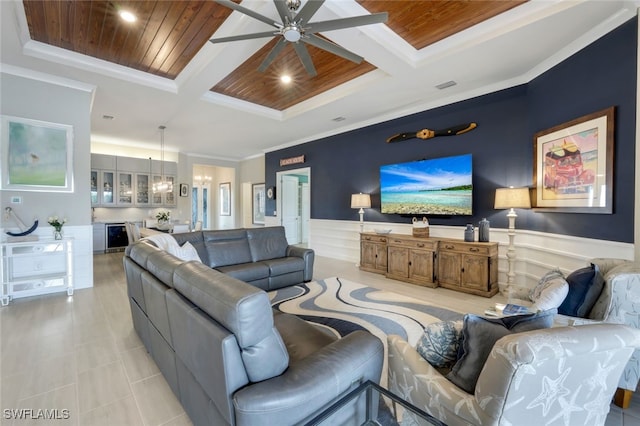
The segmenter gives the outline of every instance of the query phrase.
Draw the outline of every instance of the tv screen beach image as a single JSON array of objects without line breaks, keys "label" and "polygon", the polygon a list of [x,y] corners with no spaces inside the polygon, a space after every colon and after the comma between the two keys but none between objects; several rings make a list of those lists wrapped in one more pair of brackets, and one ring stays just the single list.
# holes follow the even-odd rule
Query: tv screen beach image
[{"label": "tv screen beach image", "polygon": [[392,214],[472,215],[472,158],[471,154],[432,159],[380,166],[381,202],[381,212]]}]

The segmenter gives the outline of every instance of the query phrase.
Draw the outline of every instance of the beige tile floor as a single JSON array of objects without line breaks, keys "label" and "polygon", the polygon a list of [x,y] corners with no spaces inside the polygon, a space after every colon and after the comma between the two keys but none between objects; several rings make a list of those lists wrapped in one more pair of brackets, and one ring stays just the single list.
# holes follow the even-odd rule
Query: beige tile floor
[{"label": "beige tile floor", "polygon": [[[14,300],[9,306],[0,308],[0,388],[1,425],[75,425],[80,426],[105,425],[187,425],[191,423],[132,328],[122,264],[122,253],[94,255],[94,288],[76,291],[72,298],[61,294]],[[418,297],[456,311],[481,313],[487,306],[501,300],[500,295],[491,300],[443,289],[428,289],[387,279],[381,276],[361,271],[353,263],[318,257],[313,276],[318,279],[338,276],[375,287]],[[613,405],[606,426],[640,426],[640,396],[636,396],[629,409],[621,410]],[[47,412],[61,419],[46,421],[39,409],[58,410]],[[17,420],[10,418],[20,408],[29,419]]]}]

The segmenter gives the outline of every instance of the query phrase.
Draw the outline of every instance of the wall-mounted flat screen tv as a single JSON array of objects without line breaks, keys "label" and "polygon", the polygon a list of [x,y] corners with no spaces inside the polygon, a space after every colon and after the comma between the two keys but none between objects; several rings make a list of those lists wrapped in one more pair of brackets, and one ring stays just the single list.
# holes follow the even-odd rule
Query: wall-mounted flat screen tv
[{"label": "wall-mounted flat screen tv", "polygon": [[381,208],[381,212],[389,214],[424,215],[472,215],[472,154],[466,154],[457,156],[429,159],[411,162],[386,165],[380,166]]}]

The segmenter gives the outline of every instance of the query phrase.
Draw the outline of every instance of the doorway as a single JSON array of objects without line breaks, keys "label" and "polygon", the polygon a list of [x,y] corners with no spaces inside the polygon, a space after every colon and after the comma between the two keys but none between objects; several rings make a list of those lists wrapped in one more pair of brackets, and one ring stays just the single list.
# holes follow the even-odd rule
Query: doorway
[{"label": "doorway", "polygon": [[284,227],[288,243],[294,245],[309,245],[310,200],[310,168],[305,168],[276,173],[276,192],[279,196],[276,198],[277,204],[277,208],[280,224]]}]

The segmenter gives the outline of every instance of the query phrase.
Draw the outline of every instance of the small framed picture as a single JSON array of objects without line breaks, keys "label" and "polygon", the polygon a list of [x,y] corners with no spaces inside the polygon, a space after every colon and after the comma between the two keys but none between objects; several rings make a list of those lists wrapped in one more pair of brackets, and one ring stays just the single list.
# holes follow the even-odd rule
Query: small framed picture
[{"label": "small framed picture", "polygon": [[179,188],[180,192],[179,193],[180,197],[188,197],[189,191],[189,185],[187,184],[180,184]]}]

